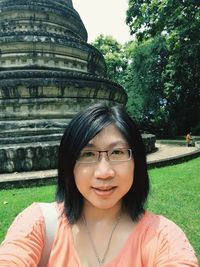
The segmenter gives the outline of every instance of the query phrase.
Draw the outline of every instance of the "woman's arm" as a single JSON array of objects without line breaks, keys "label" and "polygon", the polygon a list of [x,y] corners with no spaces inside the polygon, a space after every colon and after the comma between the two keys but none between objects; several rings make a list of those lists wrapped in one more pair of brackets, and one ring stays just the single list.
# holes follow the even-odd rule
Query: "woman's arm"
[{"label": "woman's arm", "polygon": [[198,267],[197,257],[196,257],[195,253],[184,232],[174,223],[164,218],[165,224],[161,232],[160,233],[158,244],[158,248],[156,258],[155,266],[158,267]]},{"label": "woman's arm", "polygon": [[37,267],[41,254],[44,244],[44,219],[42,213],[38,204],[34,203],[19,214],[11,225],[4,240],[0,246],[0,266],[3,267]]}]

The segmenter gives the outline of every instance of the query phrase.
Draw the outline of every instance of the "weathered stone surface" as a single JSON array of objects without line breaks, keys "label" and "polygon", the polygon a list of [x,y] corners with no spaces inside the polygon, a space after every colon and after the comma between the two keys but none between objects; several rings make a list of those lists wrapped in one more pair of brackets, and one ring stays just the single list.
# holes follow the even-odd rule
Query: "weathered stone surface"
[{"label": "weathered stone surface", "polygon": [[156,136],[151,134],[142,134],[143,141],[146,149],[146,152],[147,154],[151,152],[155,151],[156,147],[155,146],[156,140]]},{"label": "weathered stone surface", "polygon": [[0,7],[0,122],[0,173],[6,173],[56,168],[58,144],[64,129],[71,118],[78,112],[93,103],[102,102],[113,104],[125,105],[127,101],[127,96],[123,88],[118,84],[106,79],[106,65],[102,54],[95,48],[87,43],[87,31],[71,0],[0,0]]},{"label": "weathered stone surface", "polygon": [[57,158],[58,146],[58,142],[53,142],[48,144],[46,143],[24,144],[16,145],[4,146],[0,148],[0,159],[3,164],[0,164],[0,173],[7,173],[27,171],[40,170],[45,170],[50,169],[57,168]]}]

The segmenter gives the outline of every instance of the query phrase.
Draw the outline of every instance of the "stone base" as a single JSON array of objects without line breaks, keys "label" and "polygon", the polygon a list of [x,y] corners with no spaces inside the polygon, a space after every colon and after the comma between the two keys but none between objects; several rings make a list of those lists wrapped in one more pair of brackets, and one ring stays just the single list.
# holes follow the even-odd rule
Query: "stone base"
[{"label": "stone base", "polygon": [[58,146],[58,142],[50,141],[52,142],[46,143],[40,142],[32,144],[21,144],[9,145],[1,146],[0,151],[0,163],[1,161],[0,169],[0,173],[4,173],[21,172],[27,171],[42,170],[53,169],[57,168]]},{"label": "stone base", "polygon": [[142,138],[146,149],[146,152],[147,154],[155,151],[156,149],[155,145],[156,141],[156,136],[152,134],[142,134]]}]

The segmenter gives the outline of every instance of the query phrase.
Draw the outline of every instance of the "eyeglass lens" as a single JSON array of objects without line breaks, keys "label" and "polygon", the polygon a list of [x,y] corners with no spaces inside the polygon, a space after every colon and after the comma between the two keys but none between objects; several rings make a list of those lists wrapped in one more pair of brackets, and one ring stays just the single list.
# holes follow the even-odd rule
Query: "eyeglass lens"
[{"label": "eyeglass lens", "polygon": [[87,150],[81,152],[79,157],[78,160],[80,162],[87,163],[92,162],[96,162],[100,160],[101,158],[102,153],[106,153],[107,159],[110,161],[123,161],[130,160],[131,156],[132,156],[131,151],[131,149],[121,148],[117,148],[112,150],[107,151],[103,151]]}]

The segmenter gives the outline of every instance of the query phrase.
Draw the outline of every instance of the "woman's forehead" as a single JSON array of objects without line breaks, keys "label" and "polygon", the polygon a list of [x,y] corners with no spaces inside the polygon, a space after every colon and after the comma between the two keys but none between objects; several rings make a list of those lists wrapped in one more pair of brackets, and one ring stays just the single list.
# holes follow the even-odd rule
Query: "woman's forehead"
[{"label": "woman's forehead", "polygon": [[123,135],[121,133],[114,124],[111,124],[100,131],[94,138],[90,140],[87,146],[89,147],[96,146],[112,146],[123,145],[127,144],[127,142]]}]

